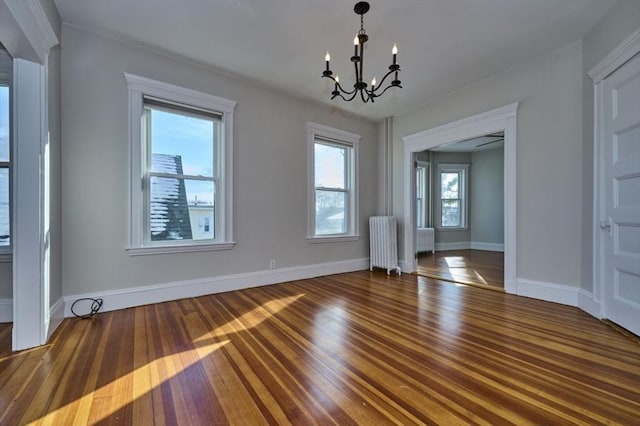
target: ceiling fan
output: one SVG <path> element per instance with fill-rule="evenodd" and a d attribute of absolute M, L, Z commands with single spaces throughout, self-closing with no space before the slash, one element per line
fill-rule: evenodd
<path fill-rule="evenodd" d="M 491 138 L 495 138 L 497 139 L 491 141 L 476 145 L 475 148 L 483 147 L 484 146 L 498 142 L 503 141 L 504 139 L 504 133 L 500 132 L 496 133 L 485 136 Z"/>

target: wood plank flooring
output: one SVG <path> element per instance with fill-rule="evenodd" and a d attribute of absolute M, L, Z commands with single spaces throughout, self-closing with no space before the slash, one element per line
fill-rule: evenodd
<path fill-rule="evenodd" d="M 451 250 L 449 251 L 440 251 L 435 253 L 421 254 L 418 259 L 417 273 L 427 277 L 487 288 L 493 290 L 504 291 L 504 253 L 479 250 Z"/>
<path fill-rule="evenodd" d="M 383 272 L 362 271 L 104 313 L 90 320 L 66 319 L 46 347 L 11 354 L 9 326 L 0 327 L 0 424 L 109 425 L 179 424 L 183 425 L 230 424 L 253 425 L 275 424 L 370 425 L 393 424 L 518 424 L 638 424 L 640 420 L 640 344 L 575 308 L 470 287 L 446 285 L 414 275 L 388 276 Z"/>

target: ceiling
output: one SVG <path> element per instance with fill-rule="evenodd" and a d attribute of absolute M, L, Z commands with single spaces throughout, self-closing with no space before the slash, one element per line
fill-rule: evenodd
<path fill-rule="evenodd" d="M 370 38 L 366 51 L 364 77 L 366 82 L 383 75 L 391 61 L 391 47 L 397 42 L 403 88 L 390 90 L 373 104 L 364 104 L 360 101 L 330 100 L 331 84 L 327 79 L 321 79 L 326 51 L 331 52 L 331 68 L 340 75 L 342 85 L 353 84 L 353 68 L 349 59 L 353 52 L 353 38 L 359 27 L 359 16 L 352 11 L 355 1 L 333 0 L 103 0 L 54 0 L 63 21 L 71 25 L 132 43 L 183 59 L 194 61 L 292 95 L 321 102 L 373 119 L 379 119 L 409 111 L 447 93 L 530 60 L 582 38 L 604 15 L 615 0 L 414 0 L 370 1 L 371 8 L 364 18 L 365 28 Z"/>
<path fill-rule="evenodd" d="M 503 133 L 493 135 L 489 135 L 444 145 L 430 149 L 430 151 L 443 152 L 474 152 L 502 148 L 504 147 L 504 137 Z"/>

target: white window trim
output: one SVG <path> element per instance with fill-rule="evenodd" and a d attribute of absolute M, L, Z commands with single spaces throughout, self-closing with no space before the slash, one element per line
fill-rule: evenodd
<path fill-rule="evenodd" d="M 359 239 L 359 187 L 358 179 L 359 149 L 360 135 L 311 122 L 307 122 L 308 168 L 307 166 L 308 176 L 307 221 L 307 242 L 312 243 L 321 243 L 355 241 Z M 350 177 L 351 193 L 349 199 L 349 228 L 347 234 L 333 235 L 315 235 L 315 160 L 314 151 L 316 137 L 344 145 L 350 146 L 352 150 L 350 170 Z"/>
<path fill-rule="evenodd" d="M 422 183 L 423 189 L 423 228 L 429 227 L 430 223 L 429 216 L 430 204 L 430 192 L 427 187 L 428 182 L 430 177 L 430 163 L 425 161 L 417 160 L 416 174 L 418 168 L 424 168 L 424 178 Z M 416 221 L 417 227 L 420 228 L 419 223 L 418 225 L 419 219 L 417 216 Z M 416 190 L 416 200 L 418 194 Z"/>
<path fill-rule="evenodd" d="M 129 218 L 129 245 L 127 249 L 130 255 L 139 255 L 226 250 L 233 248 L 235 244 L 233 237 L 233 120 L 236 102 L 208 94 L 127 73 L 123 73 L 128 84 L 130 171 Z M 143 96 L 147 95 L 164 100 L 222 113 L 223 141 L 221 148 L 222 157 L 220 174 L 225 182 L 219 190 L 222 208 L 219 212 L 222 224 L 220 242 L 212 243 L 208 241 L 203 242 L 193 241 L 179 244 L 145 245 L 144 194 L 142 187 L 144 172 L 144 145 L 141 140 L 142 111 L 144 107 Z"/>
<path fill-rule="evenodd" d="M 436 184 L 437 192 L 435 199 L 436 217 L 436 228 L 440 231 L 461 231 L 468 230 L 469 199 L 468 195 L 469 179 L 469 164 L 453 163 L 439 163 L 436 168 L 437 170 L 437 186 Z M 461 226 L 455 227 L 443 227 L 442 224 L 441 197 L 441 172 L 459 172 L 463 170 L 464 178 L 462 181 L 460 190 L 461 194 Z"/>

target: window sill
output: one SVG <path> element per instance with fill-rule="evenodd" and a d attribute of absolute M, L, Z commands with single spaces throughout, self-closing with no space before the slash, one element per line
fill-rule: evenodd
<path fill-rule="evenodd" d="M 345 235 L 343 236 L 315 236 L 307 237 L 307 242 L 313 244 L 340 242 L 356 241 L 360 239 L 360 235 Z"/>
<path fill-rule="evenodd" d="M 470 229 L 467 227 L 437 227 L 436 230 L 440 232 L 463 231 L 467 231 Z"/>
<path fill-rule="evenodd" d="M 0 264 L 3 263 L 12 263 L 13 257 L 11 253 L 0 253 Z"/>
<path fill-rule="evenodd" d="M 235 246 L 235 242 L 224 242 L 226 243 L 204 244 L 182 245 L 143 246 L 145 247 L 130 247 L 126 249 L 131 256 L 153 255 L 160 254 L 185 253 L 194 252 L 217 251 L 222 250 L 230 250 Z"/>

